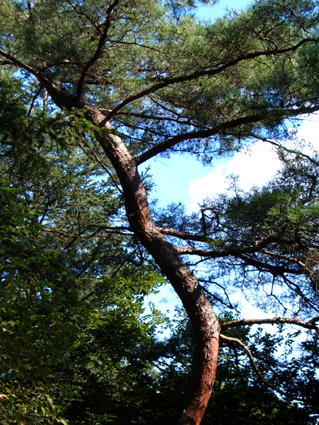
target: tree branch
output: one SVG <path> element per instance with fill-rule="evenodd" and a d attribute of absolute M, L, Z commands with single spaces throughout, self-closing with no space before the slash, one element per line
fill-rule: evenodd
<path fill-rule="evenodd" d="M 217 282 L 211 282 L 206 280 L 200 279 L 200 282 L 203 282 L 216 285 L 217 286 L 223 290 L 225 296 L 226 296 L 228 303 L 228 304 L 216 295 L 211 292 L 203 286 L 202 287 L 205 293 L 206 293 L 215 299 L 223 305 L 230 309 L 232 309 L 236 311 L 238 313 L 240 313 L 238 309 L 232 305 L 230 299 L 226 290 L 222 285 Z"/>
<path fill-rule="evenodd" d="M 47 78 L 42 75 L 42 70 L 39 71 L 25 63 L 16 58 L 10 54 L 1 49 L 0 50 L 0 55 L 5 57 L 11 61 L 13 65 L 17 65 L 17 66 L 35 76 L 38 80 L 48 91 L 52 99 L 56 104 L 60 108 L 72 109 L 72 107 L 84 108 L 85 104 L 77 101 L 76 97 L 64 89 L 59 87 L 53 83 Z"/>
<path fill-rule="evenodd" d="M 306 265 L 303 263 L 297 258 L 293 257 L 289 257 L 285 255 L 273 252 L 266 250 L 262 250 L 261 252 L 267 255 L 271 256 L 275 258 L 286 260 L 288 262 L 294 263 L 297 264 L 303 268 L 306 268 Z"/>
<path fill-rule="evenodd" d="M 254 133 L 248 133 L 243 136 L 248 137 L 252 137 L 262 141 L 268 143 L 289 153 L 297 154 L 302 157 L 305 158 L 310 161 L 313 165 L 318 166 L 319 166 L 319 162 L 314 159 L 310 156 L 300 151 L 296 151 L 296 150 L 288 148 L 277 142 L 273 140 L 263 137 L 260 136 Z"/>
<path fill-rule="evenodd" d="M 93 161 L 99 164 L 106 172 L 120 193 L 123 195 L 123 191 L 120 186 L 116 181 L 114 177 L 108 168 L 100 158 L 91 146 L 83 139 L 82 140 L 82 141 L 85 146 L 90 152 L 93 158 Z M 90 157 L 90 155 L 83 147 L 79 142 L 79 144 L 84 153 L 89 157 Z"/>
<path fill-rule="evenodd" d="M 286 276 L 282 276 L 282 278 L 289 289 L 293 291 L 301 297 L 311 308 L 317 312 L 319 312 L 319 310 L 318 306 L 309 299 L 301 290 L 299 285 L 293 282 Z"/>
<path fill-rule="evenodd" d="M 118 116 L 119 115 L 141 118 L 146 120 L 163 121 L 169 121 L 177 123 L 183 125 L 188 125 L 193 127 L 209 129 L 211 128 L 210 126 L 206 126 L 184 119 L 179 118 L 175 118 L 171 116 L 152 115 L 142 114 L 144 113 L 128 112 L 119 112 Z"/>
<path fill-rule="evenodd" d="M 285 273 L 289 273 L 295 275 L 302 275 L 304 271 L 289 268 L 284 266 L 279 266 L 268 264 L 262 261 L 258 260 L 257 259 L 245 256 L 246 255 L 236 254 L 237 258 L 241 259 L 247 263 L 249 265 L 251 265 L 257 268 L 258 270 L 267 271 L 277 276 L 277 275 L 281 275 Z"/>
<path fill-rule="evenodd" d="M 299 326 L 307 329 L 314 330 L 319 334 L 319 329 L 316 325 L 316 322 L 319 321 L 319 315 L 309 321 L 305 322 L 297 318 L 281 318 L 259 319 L 244 319 L 232 321 L 220 324 L 222 330 L 225 330 L 231 328 L 243 326 L 251 326 L 257 324 L 291 324 Z"/>
<path fill-rule="evenodd" d="M 35 102 L 40 93 L 43 88 L 41 84 L 37 91 L 33 97 L 28 111 L 27 116 L 30 116 L 31 113 Z"/>
<path fill-rule="evenodd" d="M 121 0 L 115 0 L 109 7 L 106 12 L 106 18 L 104 22 L 104 30 L 101 35 L 97 48 L 93 56 L 92 56 L 84 67 L 77 85 L 77 100 L 80 100 L 82 94 L 82 90 L 85 78 L 88 72 L 95 62 L 101 57 L 103 53 L 103 49 L 107 40 L 108 31 L 110 27 L 111 22 L 111 18 L 113 10 L 117 7 Z"/>
<path fill-rule="evenodd" d="M 78 14 L 81 16 L 84 16 L 93 26 L 99 33 L 101 36 L 102 32 L 100 26 L 95 23 L 93 19 L 91 19 L 91 17 L 80 10 L 75 6 L 73 5 L 71 1 L 67 1 L 68 5 Z"/>
<path fill-rule="evenodd" d="M 25 70 L 29 72 L 34 75 L 37 75 L 37 71 L 35 69 L 28 65 L 24 63 L 10 54 L 1 49 L 0 50 L 0 55 L 7 58 L 11 63 L 12 64 L 16 65 Z"/>
<path fill-rule="evenodd" d="M 119 111 L 132 102 L 171 85 L 197 79 L 202 76 L 214 76 L 231 67 L 243 61 L 253 59 L 262 56 L 268 56 L 286 53 L 294 51 L 304 44 L 310 42 L 316 42 L 316 39 L 308 38 L 310 39 L 304 39 L 295 45 L 284 49 L 274 49 L 250 53 L 235 58 L 224 64 L 218 64 L 214 69 L 197 71 L 189 75 L 185 75 L 177 77 L 162 79 L 164 80 L 136 94 L 129 97 L 119 104 L 105 119 L 106 121 L 110 121 Z"/>
<path fill-rule="evenodd" d="M 227 132 L 227 130 L 243 125 L 256 123 L 272 116 L 276 116 L 279 109 L 268 112 L 265 110 L 260 113 L 225 121 L 212 128 L 192 132 L 184 133 L 176 135 L 153 147 L 136 158 L 136 162 L 138 165 L 171 148 L 177 144 L 187 140 L 207 138 L 221 133 L 222 134 Z M 281 117 L 285 118 L 297 116 L 306 113 L 311 113 L 319 110 L 319 105 L 296 108 L 288 110 L 280 109 L 281 113 Z"/>
<path fill-rule="evenodd" d="M 223 250 L 217 251 L 211 251 L 194 248 L 190 247 L 184 248 L 177 248 L 177 250 L 180 254 L 195 255 L 204 256 L 212 258 L 218 258 L 228 256 L 238 256 L 242 254 L 260 252 L 264 246 L 266 246 L 271 243 L 277 242 L 281 239 L 281 235 L 270 235 L 272 236 L 255 241 L 254 245 L 241 248 L 237 247 L 233 248 L 227 248 Z M 187 239 L 188 234 L 186 233 L 176 231 L 172 229 L 166 229 L 160 228 L 161 233 L 168 234 L 179 237 L 182 239 Z M 212 240 L 202 236 L 198 237 L 198 236 L 189 235 L 191 240 L 195 240 L 205 242 L 211 242 Z"/>
<path fill-rule="evenodd" d="M 202 242 L 208 242 L 211 240 L 210 239 L 204 236 L 191 234 L 190 233 L 178 231 L 174 229 L 170 228 L 156 227 L 157 230 L 162 234 L 177 237 L 180 239 L 186 240 L 190 240 Z"/>
<path fill-rule="evenodd" d="M 220 335 L 220 339 L 226 344 L 230 346 L 236 346 L 242 348 L 248 357 L 250 361 L 252 367 L 254 371 L 260 380 L 266 385 L 277 392 L 281 394 L 285 393 L 282 391 L 270 382 L 264 378 L 262 374 L 257 366 L 255 362 L 252 354 L 248 347 L 241 341 L 239 339 L 231 337 L 227 337 L 221 334 Z"/>

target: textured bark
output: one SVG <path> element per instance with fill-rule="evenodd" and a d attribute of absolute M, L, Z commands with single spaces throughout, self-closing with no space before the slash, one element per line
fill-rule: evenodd
<path fill-rule="evenodd" d="M 216 376 L 218 356 L 220 325 L 196 278 L 182 260 L 175 247 L 166 240 L 160 232 L 156 229 L 152 220 L 145 189 L 142 183 L 135 163 L 125 146 L 117 136 L 110 134 L 99 140 L 106 154 L 111 161 L 120 179 L 126 201 L 127 215 L 131 226 L 138 238 L 152 256 L 162 271 L 168 278 L 181 300 L 191 321 L 195 335 L 195 359 L 189 385 L 179 423 L 185 425 L 199 425 L 202 419 L 210 397 Z M 88 114 L 96 124 L 101 123 L 102 113 L 99 117 L 99 111 L 88 110 Z"/>

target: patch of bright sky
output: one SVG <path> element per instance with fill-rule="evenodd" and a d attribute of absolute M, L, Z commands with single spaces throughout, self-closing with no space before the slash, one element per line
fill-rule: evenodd
<path fill-rule="evenodd" d="M 281 164 L 274 148 L 269 144 L 260 141 L 252 145 L 250 149 L 245 149 L 235 154 L 227 163 L 219 165 L 211 172 L 203 177 L 199 177 L 190 181 L 189 192 L 192 201 L 187 206 L 193 210 L 197 209 L 198 204 L 208 197 L 212 197 L 217 194 L 225 193 L 229 187 L 230 183 L 229 176 L 234 175 L 238 176 L 238 186 L 245 191 L 249 191 L 253 186 L 260 187 L 270 180 L 280 168 Z M 313 147 L 318 149 L 319 145 L 318 133 L 319 133 L 319 114 L 312 114 L 311 116 L 305 117 L 298 133 L 298 139 L 311 143 Z M 306 153 L 311 153 L 308 151 L 302 150 Z"/>
<path fill-rule="evenodd" d="M 196 209 L 196 205 L 204 199 L 217 193 L 223 193 L 229 187 L 230 181 L 227 176 L 234 174 L 239 175 L 239 182 L 243 190 L 249 190 L 253 185 L 260 186 L 265 182 L 271 179 L 280 166 L 279 161 L 271 146 L 260 142 L 255 144 L 248 154 L 244 151 L 227 158 L 216 158 L 209 167 L 205 167 L 192 156 L 178 155 L 173 155 L 169 158 L 156 158 L 139 167 L 142 171 L 150 165 L 150 174 L 154 176 L 154 182 L 155 186 L 151 198 L 157 199 L 160 207 L 165 207 L 169 204 L 180 202 L 192 209 Z M 251 0 L 221 0 L 217 4 L 200 7 L 197 13 L 198 19 L 211 20 L 223 16 L 229 9 L 239 10 L 247 8 L 252 2 Z M 319 132 L 319 126 L 314 119 L 311 123 L 308 118 L 301 126 L 300 137 L 310 140 L 315 144 L 318 142 L 312 138 Z"/>
<path fill-rule="evenodd" d="M 198 161 L 194 157 L 177 155 L 172 155 L 170 159 L 165 159 L 158 158 L 148 162 L 139 167 L 142 172 L 148 166 L 152 167 L 150 172 L 154 177 L 155 186 L 153 194 L 153 198 L 158 199 L 160 207 L 164 207 L 173 202 L 177 203 L 180 202 L 187 206 L 193 203 L 192 194 L 189 193 L 190 182 L 195 179 L 202 178 L 211 172 L 217 166 L 227 162 L 230 158 L 217 158 L 210 167 L 205 167 Z M 241 10 L 251 4 L 251 0 L 220 0 L 217 4 L 204 6 L 200 7 L 197 12 L 197 17 L 202 20 L 213 20 L 226 14 L 229 9 Z"/>
<path fill-rule="evenodd" d="M 197 11 L 196 16 L 200 19 L 205 20 L 207 19 L 212 20 L 225 15 L 229 11 L 233 9 L 237 11 L 244 9 L 248 6 L 254 2 L 251 0 L 220 0 L 214 5 L 201 6 Z"/>

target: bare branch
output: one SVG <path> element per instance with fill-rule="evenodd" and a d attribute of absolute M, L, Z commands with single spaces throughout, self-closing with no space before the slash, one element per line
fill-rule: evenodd
<path fill-rule="evenodd" d="M 273 252 L 266 250 L 262 250 L 262 253 L 271 256 L 275 258 L 283 259 L 289 262 L 291 262 L 299 265 L 303 268 L 306 268 L 306 265 L 299 260 L 298 258 L 292 257 L 290 256 L 289 258 L 288 256 Z"/>
<path fill-rule="evenodd" d="M 43 88 L 42 85 L 41 85 L 33 97 L 28 111 L 27 116 L 30 116 L 32 110 L 35 102 L 40 93 Z"/>
<path fill-rule="evenodd" d="M 319 166 L 319 162 L 314 159 L 310 156 L 306 154 L 303 152 L 290 148 L 287 147 L 273 140 L 263 137 L 251 132 L 245 134 L 241 134 L 241 136 L 250 137 L 257 139 L 270 144 L 287 152 L 288 153 L 298 154 L 298 156 L 305 158 L 310 161 L 313 165 L 318 166 Z"/>
<path fill-rule="evenodd" d="M 187 140 L 208 138 L 217 134 L 227 134 L 228 130 L 247 124 L 254 124 L 272 116 L 275 116 L 279 109 L 267 112 L 266 110 L 259 113 L 225 121 L 212 128 L 192 132 L 184 133 L 176 135 L 153 147 L 136 158 L 136 162 L 138 165 L 171 148 L 177 144 Z M 306 113 L 311 113 L 319 110 L 319 105 L 288 109 L 280 109 L 282 118 L 285 118 L 297 116 Z"/>
<path fill-rule="evenodd" d="M 264 246 L 266 246 L 271 243 L 277 242 L 281 239 L 281 235 L 272 235 L 265 238 L 265 237 L 255 241 L 253 245 L 244 247 L 226 248 L 224 250 L 214 251 L 216 250 L 211 251 L 189 247 L 185 248 L 177 248 L 177 250 L 180 254 L 195 255 L 204 256 L 212 258 L 218 258 L 228 256 L 239 256 L 243 254 L 251 253 L 260 252 Z M 187 239 L 187 233 L 180 232 L 175 231 L 172 229 L 162 229 L 164 234 L 168 234 L 182 238 L 183 239 Z M 188 239 L 192 240 L 196 240 L 206 242 L 210 242 L 213 240 L 203 237 L 204 236 L 198 237 L 195 236 Z M 178 233 L 182 234 L 179 237 Z"/>
<path fill-rule="evenodd" d="M 287 273 L 295 275 L 302 275 L 304 272 L 301 270 L 294 269 L 283 266 L 272 265 L 264 262 L 255 258 L 240 254 L 236 254 L 237 258 L 241 259 L 247 263 L 249 265 L 255 266 L 257 270 L 266 271 L 270 272 L 276 276 L 280 275 L 281 277 L 285 273 Z"/>
<path fill-rule="evenodd" d="M 114 184 L 121 194 L 123 195 L 123 192 L 120 186 L 116 181 L 114 178 L 114 177 L 108 168 L 99 157 L 92 147 L 88 145 L 88 143 L 84 140 L 82 139 L 83 144 L 85 145 L 87 149 L 89 149 L 91 155 L 92 155 L 94 162 L 98 163 L 107 173 Z M 89 153 L 81 146 L 81 143 L 80 146 L 84 153 L 89 157 L 90 157 Z"/>
<path fill-rule="evenodd" d="M 250 361 L 252 367 L 254 371 L 260 380 L 266 385 L 277 392 L 284 395 L 283 391 L 282 391 L 270 382 L 264 378 L 262 374 L 257 366 L 255 362 L 252 354 L 248 347 L 241 341 L 239 339 L 231 337 L 227 337 L 221 334 L 220 335 L 220 339 L 226 344 L 230 346 L 236 346 L 242 348 L 248 357 Z"/>
<path fill-rule="evenodd" d="M 115 0 L 109 7 L 106 12 L 106 18 L 104 24 L 104 29 L 102 33 L 96 50 L 93 56 L 92 56 L 84 67 L 77 85 L 77 100 L 81 99 L 82 90 L 85 78 L 88 72 L 94 63 L 101 57 L 103 53 L 103 49 L 107 40 L 108 32 L 111 22 L 111 18 L 113 10 L 117 7 L 121 0 Z"/>
<path fill-rule="evenodd" d="M 217 282 L 212 282 L 205 280 L 202 279 L 199 281 L 203 282 L 216 285 L 217 286 L 223 290 L 225 296 L 226 296 L 228 303 L 228 304 L 220 298 L 211 292 L 203 286 L 202 287 L 204 291 L 205 292 L 215 299 L 228 308 L 235 310 L 238 313 L 240 313 L 238 309 L 232 305 L 228 294 L 225 288 Z"/>
<path fill-rule="evenodd" d="M 288 287 L 291 290 L 297 293 L 311 308 L 317 312 L 319 312 L 319 310 L 318 305 L 317 305 L 314 303 L 304 294 L 299 285 L 290 280 L 288 277 L 283 275 L 282 277 L 285 283 Z"/>
<path fill-rule="evenodd" d="M 276 325 L 285 324 L 291 324 L 299 326 L 307 329 L 314 330 L 319 334 L 319 329 L 316 325 L 316 323 L 319 319 L 319 315 L 309 321 L 305 322 L 297 318 L 281 318 L 259 319 L 246 319 L 236 320 L 220 324 L 222 330 L 230 328 L 244 326 L 251 326 L 257 324 L 278 324 Z"/>
<path fill-rule="evenodd" d="M 317 322 L 318 320 L 319 322 L 319 316 L 317 316 L 315 317 L 308 322 L 309 324 L 313 324 Z"/>
<path fill-rule="evenodd" d="M 0 50 L 0 55 L 7 58 L 10 62 L 12 64 L 16 65 L 25 70 L 29 72 L 34 75 L 38 74 L 37 73 L 37 71 L 35 69 L 28 65 L 24 63 L 10 54 L 1 49 Z"/>
<path fill-rule="evenodd" d="M 81 16 L 84 16 L 94 27 L 99 33 L 101 36 L 102 34 L 102 32 L 100 26 L 98 26 L 90 16 L 86 14 L 82 11 L 77 8 L 77 7 L 73 5 L 71 1 L 67 1 L 67 2 L 72 8 L 75 12 Z"/>
<path fill-rule="evenodd" d="M 177 237 L 180 239 L 186 240 L 190 240 L 202 242 L 209 242 L 209 238 L 199 235 L 190 234 L 186 232 L 177 231 L 177 230 L 171 228 L 167 228 L 157 227 L 156 229 L 161 233 L 163 234 L 172 236 Z"/>

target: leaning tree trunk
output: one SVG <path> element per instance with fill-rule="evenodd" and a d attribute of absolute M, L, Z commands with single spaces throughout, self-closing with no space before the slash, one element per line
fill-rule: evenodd
<path fill-rule="evenodd" d="M 126 209 L 129 222 L 136 236 L 150 253 L 161 270 L 170 282 L 181 300 L 191 322 L 195 336 L 195 353 L 192 373 L 187 393 L 185 395 L 184 406 L 178 422 L 181 425 L 199 425 L 202 419 L 210 397 L 215 380 L 218 356 L 220 325 L 196 278 L 182 260 L 174 246 L 168 242 L 155 227 L 151 215 L 145 189 L 138 174 L 137 165 L 124 144 L 119 137 L 109 132 L 105 134 L 97 130 L 96 136 L 107 157 L 111 162 L 119 178 L 124 193 Z M 106 117 L 97 109 L 78 101 L 75 97 L 42 79 L 42 83 L 47 89 L 57 106 L 69 109 L 76 107 L 86 110 L 86 118 L 99 128 Z M 111 129 L 110 123 L 104 123 L 104 127 Z"/>
<path fill-rule="evenodd" d="M 135 163 L 127 149 L 119 137 L 110 134 L 99 139 L 101 145 L 107 156 L 114 166 L 123 188 L 128 219 L 135 234 L 154 259 L 161 270 L 169 280 L 180 298 L 192 323 L 195 335 L 195 358 L 188 390 L 185 396 L 184 406 L 179 423 L 185 425 L 200 424 L 211 394 L 216 375 L 219 343 L 219 323 L 212 310 L 211 305 L 204 295 L 197 279 L 182 260 L 173 245 L 169 243 L 155 227 L 152 220 L 145 189 L 142 183 Z M 97 111 L 89 110 L 89 116 L 97 124 L 104 120 Z"/>

